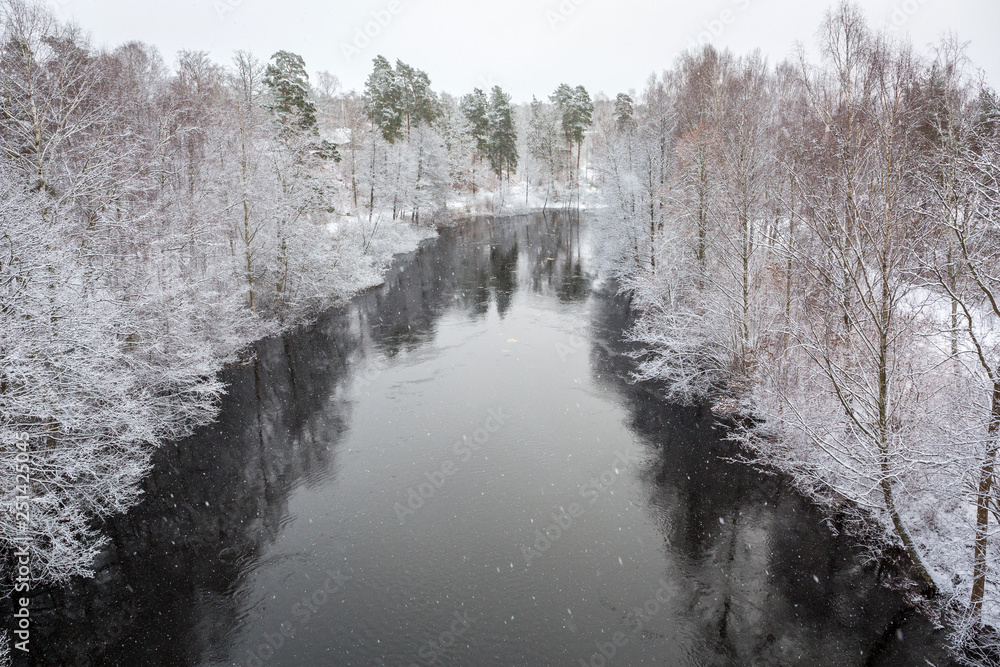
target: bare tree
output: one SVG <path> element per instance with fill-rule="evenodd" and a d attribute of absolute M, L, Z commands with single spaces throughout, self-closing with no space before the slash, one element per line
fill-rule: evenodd
<path fill-rule="evenodd" d="M 947 329 L 951 342 L 951 356 L 968 375 L 978 380 L 973 384 L 982 394 L 987 410 L 985 429 L 975 456 L 974 504 L 976 508 L 969 615 L 974 624 L 980 624 L 987 586 L 990 512 L 996 512 L 995 469 L 1000 440 L 1000 351 L 990 331 L 1000 316 L 1000 288 L 996 276 L 1000 261 L 1000 244 L 996 234 L 1000 196 L 1000 145 L 995 127 L 983 118 L 997 117 L 999 110 L 995 97 L 984 90 L 974 104 L 961 74 L 962 52 L 947 42 L 938 57 L 943 76 L 940 105 L 932 116 L 934 132 L 932 154 L 936 156 L 929 179 L 936 205 L 931 218 L 945 236 L 943 256 L 933 253 L 930 268 L 938 287 L 951 303 Z M 973 369 L 965 369 L 964 359 L 972 359 Z"/>

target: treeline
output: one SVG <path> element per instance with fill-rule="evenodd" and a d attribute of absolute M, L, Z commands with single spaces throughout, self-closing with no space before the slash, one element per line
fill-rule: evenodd
<path fill-rule="evenodd" d="M 598 108 L 600 188 L 605 202 L 598 225 L 604 262 L 633 293 L 642 315 L 632 335 L 644 344 L 640 378 L 661 381 L 678 399 L 711 401 L 717 411 L 755 417 L 741 435 L 762 461 L 788 471 L 804 490 L 835 507 L 853 528 L 866 531 L 874 552 L 893 545 L 904 551 L 926 590 L 940 592 L 964 645 L 985 624 L 1000 621 L 997 525 L 1000 503 L 995 469 L 1000 421 L 1000 116 L 997 94 L 973 71 L 958 40 L 948 37 L 925 58 L 904 43 L 869 27 L 857 6 L 844 4 L 828 12 L 819 32 L 821 63 L 811 63 L 804 56 L 772 66 L 758 53 L 740 57 L 708 47 L 682 55 L 671 69 L 651 78 L 641 96 L 622 94 Z"/>
<path fill-rule="evenodd" d="M 351 197 L 347 205 L 375 228 L 379 220 L 406 217 L 416 222 L 428 214 L 436 218 L 453 213 L 516 211 L 534 207 L 568 206 L 579 193 L 581 148 L 595 108 L 587 89 L 563 84 L 544 102 L 536 100 L 530 105 L 513 105 L 510 96 L 498 85 L 487 91 L 478 88 L 460 97 L 433 91 L 428 74 L 399 60 L 395 65 L 378 55 L 362 92 L 336 92 L 325 97 L 331 125 L 340 128 L 340 134 L 353 139 L 343 150 Z"/>

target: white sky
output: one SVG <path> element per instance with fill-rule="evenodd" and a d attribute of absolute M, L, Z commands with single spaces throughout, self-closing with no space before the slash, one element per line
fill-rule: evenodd
<path fill-rule="evenodd" d="M 208 50 L 216 61 L 227 61 L 235 49 L 248 49 L 264 60 L 280 48 L 302 54 L 311 75 L 325 69 L 339 76 L 345 88 L 361 89 L 375 55 L 398 58 L 429 73 L 434 89 L 460 94 L 499 83 L 518 102 L 547 96 L 560 83 L 583 84 L 593 93 L 602 91 L 613 97 L 618 92 L 641 88 L 651 72 L 668 67 L 680 51 L 708 36 L 716 44 L 742 54 L 758 46 L 775 62 L 791 54 L 795 40 L 812 47 L 821 16 L 834 0 L 634 0 L 298 0 L 47 0 L 63 18 L 74 18 L 100 45 L 113 46 L 134 39 L 156 45 L 170 65 L 179 49 Z M 908 35 L 922 53 L 948 29 L 970 43 L 969 56 L 995 88 L 1000 82 L 1000 0 L 860 0 L 872 25 L 888 25 L 898 36 Z M 355 38 L 367 28 L 373 35 L 358 53 L 345 55 L 344 47 L 355 48 Z M 375 22 L 380 11 L 384 27 Z"/>

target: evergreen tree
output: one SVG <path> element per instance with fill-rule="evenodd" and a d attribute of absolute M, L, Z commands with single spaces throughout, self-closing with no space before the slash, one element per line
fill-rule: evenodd
<path fill-rule="evenodd" d="M 412 67 L 397 59 L 396 70 L 396 85 L 400 93 L 400 105 L 408 136 L 412 127 L 422 123 L 431 125 L 440 113 L 437 97 L 430 88 L 430 79 L 426 72 Z"/>
<path fill-rule="evenodd" d="M 594 107 L 589 94 L 583 86 L 573 88 L 566 84 L 561 84 L 550 98 L 560 112 L 563 131 L 569 145 L 575 144 L 582 144 L 586 130 L 592 123 Z"/>
<path fill-rule="evenodd" d="M 316 110 L 314 103 L 310 99 L 310 88 L 303 58 L 296 54 L 282 50 L 274 54 L 264 73 L 264 82 L 270 93 L 272 100 L 268 108 L 274 113 L 283 127 L 287 130 L 316 133 L 317 129 Z"/>
<path fill-rule="evenodd" d="M 509 178 L 511 171 L 516 170 L 518 162 L 517 135 L 510 103 L 510 97 L 498 86 L 493 87 L 491 94 L 488 117 L 489 125 L 488 156 L 493 170 L 500 178 L 505 168 Z"/>
<path fill-rule="evenodd" d="M 476 164 L 479 157 L 489 153 L 489 136 L 490 125 L 488 116 L 489 112 L 489 101 L 482 89 L 476 88 L 472 94 L 465 95 L 462 99 L 460 108 L 468 123 L 469 132 L 475 143 L 472 164 L 472 190 L 474 196 L 476 191 L 475 174 Z"/>
<path fill-rule="evenodd" d="M 577 146 L 576 175 L 576 184 L 579 189 L 579 173 L 582 151 L 582 146 L 586 130 L 592 123 L 594 106 L 589 94 L 583 86 L 573 88 L 566 84 L 561 84 L 554 93 L 550 96 L 550 100 L 555 104 L 561 117 L 561 126 L 571 154 L 574 142 Z"/>
<path fill-rule="evenodd" d="M 374 60 L 373 72 L 366 81 L 363 100 L 366 115 L 379 130 L 387 142 L 394 143 L 402 137 L 402 130 L 404 121 L 403 96 L 393 67 L 384 56 L 379 55 Z"/>
<path fill-rule="evenodd" d="M 489 102 L 484 92 L 477 87 L 472 94 L 465 95 L 461 102 L 461 109 L 469 124 L 471 135 L 475 141 L 477 153 L 484 154 L 488 153 L 489 135 L 490 122 L 488 117 L 489 109 Z"/>
<path fill-rule="evenodd" d="M 436 94 L 432 91 L 427 73 L 397 60 L 395 70 L 384 56 L 374 58 L 374 68 L 366 83 L 363 99 L 366 113 L 375 126 L 381 131 L 384 139 L 393 144 L 405 135 L 409 139 L 412 128 L 424 124 L 431 125 L 441 113 Z"/>
<path fill-rule="evenodd" d="M 619 93 L 616 98 L 614 111 L 616 123 L 616 127 L 619 132 L 625 134 L 631 134 L 637 129 L 637 125 L 634 114 L 634 104 L 632 98 L 628 95 L 624 93 Z"/>

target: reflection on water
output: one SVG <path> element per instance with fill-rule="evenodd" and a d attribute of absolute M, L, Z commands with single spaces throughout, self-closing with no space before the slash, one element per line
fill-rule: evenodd
<path fill-rule="evenodd" d="M 720 459 L 734 454 L 708 413 L 664 404 L 649 387 L 628 384 L 630 363 L 620 336 L 629 319 L 628 304 L 588 268 L 587 224 L 552 215 L 508 220 L 481 219 L 451 231 L 397 262 L 384 284 L 294 335 L 257 344 L 253 361 L 226 372 L 230 388 L 217 423 L 159 452 L 141 504 L 106 527 L 112 542 L 94 579 L 38 595 L 31 656 L 36 664 L 288 665 L 917 664 L 944 664 L 943 637 L 880 585 L 845 539 L 834 537 L 813 509 L 778 479 Z"/>
<path fill-rule="evenodd" d="M 611 342 L 594 355 L 595 372 L 628 399 L 630 428 L 656 444 L 658 455 L 645 472 L 650 512 L 655 516 L 667 546 L 668 567 L 682 573 L 678 592 L 691 619 L 699 643 L 692 664 L 936 665 L 952 664 L 942 646 L 945 637 L 877 581 L 875 564 L 865 564 L 849 540 L 834 538 L 819 512 L 777 476 L 763 475 L 744 464 L 729 462 L 740 453 L 722 434 L 707 410 L 666 405 L 649 386 L 627 383 L 620 357 L 629 347 L 614 336 L 632 321 L 625 299 L 602 299 L 595 319 L 603 324 L 600 338 Z"/>

